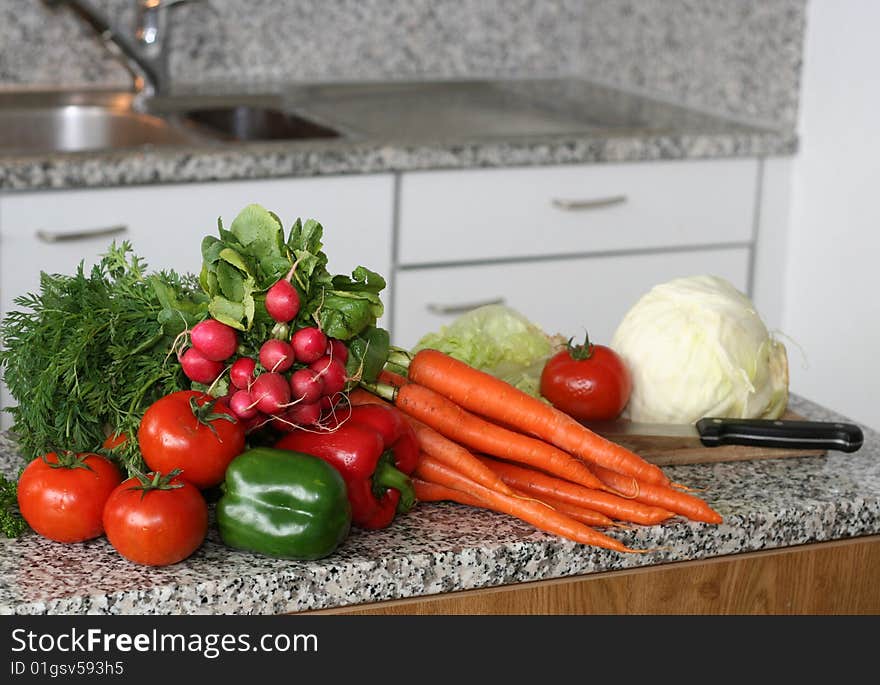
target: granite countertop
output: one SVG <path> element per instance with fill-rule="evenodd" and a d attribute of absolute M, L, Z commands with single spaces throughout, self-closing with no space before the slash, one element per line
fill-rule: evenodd
<path fill-rule="evenodd" d="M 282 561 L 231 550 L 221 544 L 213 527 L 206 542 L 189 560 L 163 568 L 140 567 L 123 560 L 103 538 L 76 545 L 57 544 L 30 533 L 16 540 L 0 539 L 0 614 L 276 614 L 427 595 L 720 556 L 880 533 L 880 435 L 865 428 L 865 445 L 854 454 L 832 452 L 825 456 L 668 467 L 664 469 L 673 480 L 705 490 L 703 495 L 725 519 L 717 526 L 674 519 L 657 526 L 642 526 L 617 535 L 636 548 L 663 548 L 662 552 L 629 556 L 577 544 L 543 533 L 511 517 L 448 503 L 421 505 L 383 531 L 354 531 L 332 556 L 313 562 Z M 804 399 L 793 396 L 790 409 L 817 420 L 843 420 L 841 416 Z M 9 440 L 0 436 L 0 471 L 13 475 L 22 463 Z"/>
<path fill-rule="evenodd" d="M 445 169 L 658 160 L 791 155 L 797 151 L 796 133 L 706 113 L 577 79 L 534 80 L 262 86 L 283 98 L 288 109 L 341 132 L 340 138 L 294 141 L 154 146 L 111 151 L 18 155 L 0 153 L 0 192 L 110 186 Z M 214 85 L 201 90 L 175 94 L 186 97 L 225 94 Z"/>

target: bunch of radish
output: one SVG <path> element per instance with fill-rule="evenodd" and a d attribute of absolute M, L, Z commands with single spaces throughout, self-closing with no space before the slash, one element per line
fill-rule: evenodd
<path fill-rule="evenodd" d="M 238 349 L 238 336 L 234 328 L 213 319 L 207 319 L 193 326 L 190 332 L 191 346 L 179 357 L 184 373 L 191 381 L 208 385 L 215 383 L 228 369 L 230 386 L 228 398 L 230 410 L 252 430 L 270 423 L 277 429 L 284 431 L 317 425 L 330 414 L 343 393 L 347 379 L 346 366 L 348 350 L 343 341 L 329 338 L 316 326 L 300 327 L 291 333 L 290 327 L 300 310 L 300 299 L 295 287 L 283 277 L 266 291 L 265 308 L 276 324 L 271 337 L 261 345 L 257 359 L 247 356 L 238 356 L 229 364 Z"/>

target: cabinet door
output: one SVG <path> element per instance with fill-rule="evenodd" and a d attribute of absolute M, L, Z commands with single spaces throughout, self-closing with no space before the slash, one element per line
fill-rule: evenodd
<path fill-rule="evenodd" d="M 390 274 L 393 194 L 393 181 L 390 174 L 309 179 L 285 179 L 185 185 L 173 185 L 10 194 L 0 197 L 0 316 L 12 308 L 14 297 L 38 290 L 40 272 L 73 273 L 81 259 L 88 266 L 96 262 L 113 240 L 129 240 L 136 254 L 144 258 L 151 270 L 167 269 L 196 273 L 201 269 L 200 242 L 205 235 L 216 235 L 218 216 L 227 228 L 240 210 L 250 203 L 259 203 L 278 214 L 287 229 L 297 217 L 317 219 L 324 226 L 324 247 L 332 273 L 348 273 L 359 264 L 385 275 Z M 0 405 L 9 406 L 5 390 L 0 387 Z M 9 422 L 0 415 L 0 428 Z"/>
<path fill-rule="evenodd" d="M 747 289 L 750 249 L 740 247 L 725 249 L 602 257 L 588 257 L 490 265 L 407 269 L 396 274 L 394 294 L 395 301 L 392 340 L 397 346 L 412 347 L 424 333 L 436 331 L 468 309 L 488 302 L 502 302 L 516 309 L 548 332 L 581 339 L 587 331 L 594 342 L 607 344 L 624 315 L 637 299 L 654 285 L 673 278 L 708 273 L 726 278 L 744 293 Z"/>
<path fill-rule="evenodd" d="M 342 178 L 299 179 L 48 192 L 14 194 L 0 198 L 0 310 L 7 312 L 14 297 L 38 287 L 40 271 L 72 273 L 81 259 L 91 265 L 113 240 L 130 240 L 135 252 L 146 259 L 151 269 L 169 269 L 197 273 L 201 266 L 200 244 L 203 235 L 216 235 L 218 217 L 228 227 L 239 211 L 249 203 L 258 203 L 277 213 L 287 229 L 297 217 L 318 219 L 324 226 L 325 248 L 333 273 L 348 273 L 359 263 L 383 274 L 390 273 L 391 225 L 393 184 L 390 176 L 354 176 Z"/>
<path fill-rule="evenodd" d="M 758 164 L 757 159 L 728 159 L 724 160 L 690 160 L 516 168 L 413 172 L 402 175 L 400 195 L 399 263 L 408 266 L 518 258 L 568 256 L 638 250 L 745 244 L 753 240 Z"/>

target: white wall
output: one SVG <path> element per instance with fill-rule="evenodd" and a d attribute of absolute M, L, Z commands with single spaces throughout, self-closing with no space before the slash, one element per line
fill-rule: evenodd
<path fill-rule="evenodd" d="M 876 0 L 810 0 L 808 7 L 799 128 L 801 148 L 794 162 L 785 303 L 782 330 L 794 340 L 788 343 L 792 390 L 868 425 L 880 430 L 880 40 L 876 34 L 880 21 L 880 3 Z"/>

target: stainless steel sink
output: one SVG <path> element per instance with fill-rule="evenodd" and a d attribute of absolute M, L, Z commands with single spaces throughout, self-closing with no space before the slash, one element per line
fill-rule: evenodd
<path fill-rule="evenodd" d="M 187 132 L 157 116 L 135 112 L 131 107 L 132 97 L 129 93 L 39 93 L 3 94 L 0 98 L 0 153 L 70 152 L 88 150 L 127 148 L 146 145 L 162 145 L 188 143 L 193 140 Z"/>
<path fill-rule="evenodd" d="M 15 152 L 65 152 L 111 148 L 125 148 L 143 145 L 157 145 L 187 142 L 187 137 L 158 118 L 134 113 L 109 111 L 97 106 L 78 106 L 74 105 L 61 108 L 29 111 L 25 110 L 0 111 L 0 150 Z"/>
<path fill-rule="evenodd" d="M 175 120 L 185 126 L 198 129 L 202 135 L 210 135 L 226 141 L 260 141 L 335 138 L 340 136 L 337 131 L 284 110 L 278 107 L 241 104 L 204 105 L 184 111 Z"/>
<path fill-rule="evenodd" d="M 730 122 L 578 80 L 540 80 L 302 84 L 284 89 L 283 94 L 250 92 L 236 93 L 197 92 L 155 96 L 139 101 L 131 93 L 111 92 L 0 93 L 0 155 L 171 146 L 224 146 L 247 142 L 326 140 L 341 137 L 350 140 L 408 143 L 487 141 L 537 137 L 561 139 L 568 137 L 661 134 L 685 126 L 687 130 L 730 130 Z"/>
<path fill-rule="evenodd" d="M 272 98 L 244 96 L 229 98 L 170 98 L 149 103 L 149 111 L 136 111 L 133 95 L 128 92 L 95 92 L 0 93 L 0 154 L 23 154 L 127 149 L 148 146 L 212 145 L 271 140 L 306 140 L 339 136 L 336 131 L 281 109 L 281 102 Z"/>
<path fill-rule="evenodd" d="M 292 92 L 290 97 L 299 112 L 341 130 L 374 140 L 392 140 L 400 142 L 494 140 L 513 140 L 526 137 L 559 138 L 646 130 L 649 126 L 642 112 L 609 107 L 609 92 L 600 91 L 579 81 L 551 79 L 380 82 L 313 84 Z"/>

